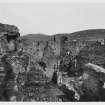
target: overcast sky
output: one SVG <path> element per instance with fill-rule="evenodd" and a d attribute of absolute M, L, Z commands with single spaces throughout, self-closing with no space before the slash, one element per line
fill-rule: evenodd
<path fill-rule="evenodd" d="M 19 3 L 15 4 L 11 3 L 1 4 L 0 2 L 0 22 L 3 23 L 10 24 L 14 24 L 18 26 L 22 35 L 32 33 L 42 33 L 51 35 L 57 33 L 69 33 L 81 30 L 88 29 L 92 29 L 105 28 L 105 4 L 95 4 L 89 3 L 91 4 L 83 3 L 77 3 L 63 2 L 56 2 L 50 3 L 47 2 L 43 3 Z"/>

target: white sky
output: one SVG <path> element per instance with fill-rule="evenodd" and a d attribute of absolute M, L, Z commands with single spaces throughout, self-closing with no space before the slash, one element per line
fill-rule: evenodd
<path fill-rule="evenodd" d="M 61 2 L 36 2 L 32 3 L 32 2 L 30 3 L 0 3 L 0 22 L 3 23 L 10 24 L 14 24 L 18 26 L 22 35 L 32 33 L 40 33 L 49 34 L 51 35 L 57 33 L 69 33 L 81 30 L 88 29 L 92 29 L 105 28 L 105 3 L 100 4 L 94 3 L 79 3 Z"/>

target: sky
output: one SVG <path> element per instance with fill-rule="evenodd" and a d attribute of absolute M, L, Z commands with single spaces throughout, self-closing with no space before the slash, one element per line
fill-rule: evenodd
<path fill-rule="evenodd" d="M 21 35 L 31 34 L 36 33 L 43 33 L 49 35 L 51 35 L 59 33 L 71 33 L 77 31 L 89 29 L 105 29 L 105 3 L 86 3 L 80 2 L 82 3 L 63 2 L 37 2 L 31 3 L 33 2 L 27 3 L 21 2 L 23 3 L 0 3 L 0 22 L 6 24 L 12 24 L 18 26 L 20 30 Z"/>

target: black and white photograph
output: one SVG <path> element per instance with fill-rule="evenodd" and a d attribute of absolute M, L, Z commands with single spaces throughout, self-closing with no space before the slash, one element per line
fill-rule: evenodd
<path fill-rule="evenodd" d="M 73 2 L 65 1 L 59 2 L 53 1 L 51 2 L 48 1 L 44 2 L 19 2 L 15 3 L 6 2 L 0 3 L 0 102 L 105 102 L 105 3 L 99 2 L 100 3 L 90 2 Z"/>

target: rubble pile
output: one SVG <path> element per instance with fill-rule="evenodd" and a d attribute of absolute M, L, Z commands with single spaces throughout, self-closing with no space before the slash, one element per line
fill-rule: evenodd
<path fill-rule="evenodd" d="M 84 41 L 79 39 L 79 41 L 73 39 L 73 36 L 69 37 L 68 38 L 66 34 L 62 35 L 55 35 L 51 37 L 47 36 L 45 36 L 45 39 L 41 39 L 39 35 L 36 41 L 31 34 L 31 38 L 20 37 L 19 28 L 13 25 L 4 24 L 0 23 L 0 90 L 1 88 L 0 95 L 0 101 L 49 101 L 53 102 L 64 101 L 105 101 L 104 97 L 105 95 L 105 58 L 105 46 L 104 44 L 99 42 L 100 41 L 95 41 L 90 44 L 90 42 L 88 41 Z M 12 42 L 16 45 L 15 46 L 13 51 L 9 51 L 9 44 L 10 46 Z M 86 34 L 85 32 L 82 36 Z M 31 44 L 29 43 L 27 42 L 31 42 Z"/>

